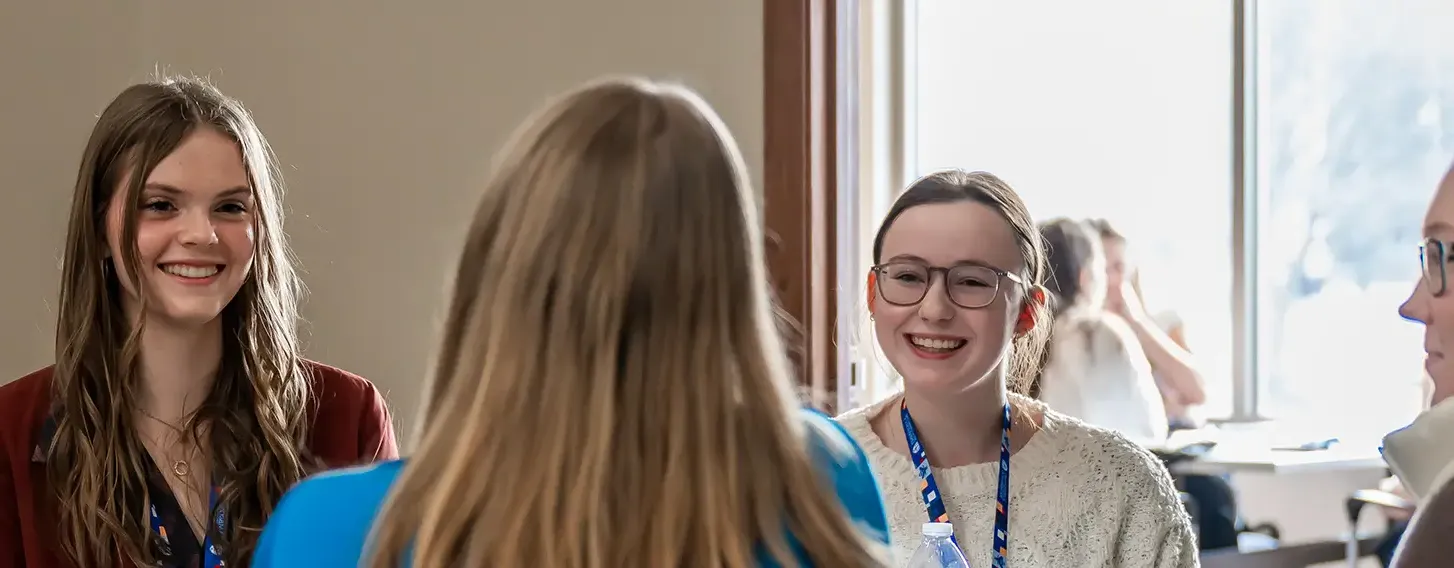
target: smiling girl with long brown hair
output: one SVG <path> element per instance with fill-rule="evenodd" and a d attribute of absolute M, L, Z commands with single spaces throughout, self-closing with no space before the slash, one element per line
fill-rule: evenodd
<path fill-rule="evenodd" d="M 313 470 L 396 457 L 393 431 L 383 399 L 366 379 L 302 359 L 297 332 L 300 285 L 283 233 L 281 187 L 269 148 L 250 115 L 238 102 L 198 79 L 167 79 L 128 87 L 101 113 L 83 155 L 74 194 L 62 268 L 55 364 L 0 388 L 0 566 L 117 566 L 246 567 L 265 520 L 285 491 Z"/>

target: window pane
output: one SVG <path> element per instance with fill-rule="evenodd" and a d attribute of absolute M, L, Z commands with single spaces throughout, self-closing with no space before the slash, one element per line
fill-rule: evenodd
<path fill-rule="evenodd" d="M 1178 316 L 1208 380 L 1209 415 L 1225 415 L 1231 408 L 1231 270 L 1230 229 L 1231 11 L 1223 2 L 1167 2 L 1147 0 L 1055 3 L 1053 18 L 1039 3 L 980 0 L 921 0 L 908 35 L 916 64 L 910 124 L 915 150 L 911 164 L 917 174 L 948 167 L 987 170 L 1006 178 L 1021 194 L 1038 220 L 1059 216 L 1107 218 L 1129 235 L 1149 310 Z"/>
<path fill-rule="evenodd" d="M 1258 261 L 1260 404 L 1266 415 L 1324 419 L 1366 432 L 1381 432 L 1406 422 L 1422 405 L 1422 331 L 1417 325 L 1402 321 L 1395 312 L 1418 276 L 1417 240 L 1425 207 L 1454 150 L 1454 42 L 1449 42 L 1449 22 L 1454 20 L 1454 3 L 1434 0 L 1397 3 L 1398 8 L 1364 0 L 1283 0 L 1258 3 L 1257 149 L 1260 202 Z"/>

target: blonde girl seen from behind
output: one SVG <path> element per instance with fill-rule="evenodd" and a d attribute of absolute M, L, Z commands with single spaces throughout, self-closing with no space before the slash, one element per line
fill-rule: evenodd
<path fill-rule="evenodd" d="M 759 207 L 735 143 L 711 108 L 686 88 L 628 79 L 592 83 L 555 100 L 528 121 L 498 158 L 467 235 L 426 401 L 417 451 L 405 462 L 315 479 L 295 489 L 265 533 L 261 567 L 306 553 L 311 566 L 345 566 L 361 557 L 368 566 L 739 567 L 764 565 L 877 566 L 884 538 L 882 503 L 861 452 L 832 421 L 800 410 L 767 287 Z M 340 495 L 376 498 L 350 523 L 360 528 L 340 550 L 303 551 L 310 511 Z"/>

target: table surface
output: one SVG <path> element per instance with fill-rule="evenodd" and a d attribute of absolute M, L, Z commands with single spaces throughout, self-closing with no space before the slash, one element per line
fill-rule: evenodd
<path fill-rule="evenodd" d="M 1170 467 L 1174 473 L 1216 475 L 1238 473 L 1252 473 L 1275 474 L 1359 470 L 1381 470 L 1387 467 L 1379 448 L 1381 441 L 1372 439 L 1339 441 L 1326 449 L 1303 450 L 1290 448 L 1302 440 L 1315 440 L 1318 436 L 1282 435 L 1267 426 L 1253 426 L 1215 431 L 1208 439 L 1216 439 L 1216 445 L 1198 458 L 1176 463 Z"/>
<path fill-rule="evenodd" d="M 1377 448 L 1337 445 L 1325 450 L 1292 450 L 1274 449 L 1267 445 L 1237 444 L 1220 444 L 1198 458 L 1174 464 L 1170 468 L 1176 474 L 1192 474 L 1215 475 L 1238 473 L 1254 473 L 1279 474 L 1352 470 L 1381 470 L 1387 467 Z"/>

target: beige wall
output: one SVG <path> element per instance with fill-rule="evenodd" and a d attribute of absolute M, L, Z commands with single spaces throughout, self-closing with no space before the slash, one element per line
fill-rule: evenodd
<path fill-rule="evenodd" d="M 205 75 L 252 108 L 284 166 L 292 213 L 288 225 L 312 294 L 305 310 L 311 332 L 308 356 L 364 374 L 384 390 L 406 430 L 411 424 L 447 286 L 445 274 L 455 254 L 486 161 L 508 132 L 543 96 L 604 73 L 638 73 L 683 81 L 701 91 L 719 110 L 740 141 L 758 180 L 762 161 L 762 3 L 750 0 L 532 0 L 528 2 L 275 0 L 227 3 L 211 2 L 57 0 L 0 3 L 0 183 L 7 205 L 0 209 L 0 252 L 6 275 L 0 282 L 0 383 L 50 363 L 58 257 L 76 164 L 95 116 L 118 90 L 158 68 Z"/>

